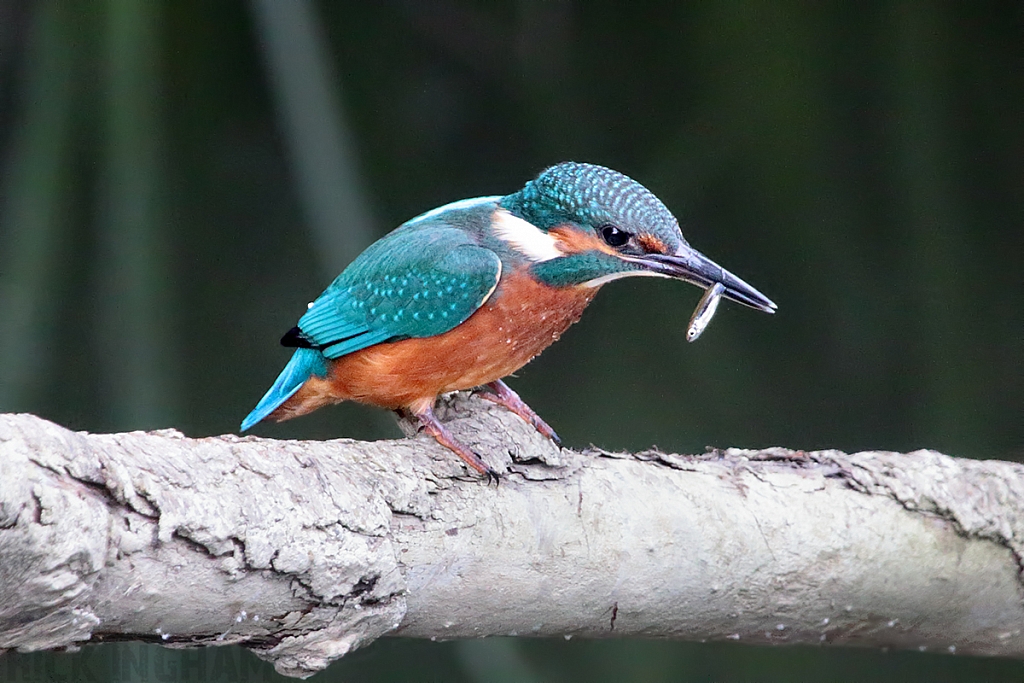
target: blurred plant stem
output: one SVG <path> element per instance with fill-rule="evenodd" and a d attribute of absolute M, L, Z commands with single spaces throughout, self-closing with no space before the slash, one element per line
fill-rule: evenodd
<path fill-rule="evenodd" d="M 160 32 L 161 4 L 147 0 L 107 0 L 102 61 L 104 109 L 104 145 L 96 227 L 98 243 L 97 280 L 97 352 L 109 421 L 112 428 L 152 428 L 172 425 L 177 399 L 175 370 L 180 367 L 171 332 L 171 301 L 170 264 L 161 191 L 165 178 L 162 157 L 164 123 L 161 114 Z"/>
<path fill-rule="evenodd" d="M 326 35 L 310 0 L 279 2 L 275 0 L 252 0 L 251 5 L 261 52 L 269 77 L 279 125 L 284 138 L 297 190 L 320 261 L 319 265 L 326 277 L 333 278 L 372 241 L 375 233 L 369 205 L 356 160 L 355 146 L 340 105 L 339 80 L 334 72 Z"/>
<path fill-rule="evenodd" d="M 54 272 L 67 227 L 66 216 L 70 170 L 67 157 L 72 135 L 71 116 L 77 76 L 74 48 L 75 21 L 54 2 L 40 3 L 30 21 L 31 31 L 27 44 L 24 109 L 15 120 L 6 172 L 0 180 L 0 321 L 0 411 L 27 410 L 41 382 L 42 369 L 50 359 L 46 353 L 55 323 L 57 279 Z"/>
<path fill-rule="evenodd" d="M 955 159 L 949 134 L 953 103 L 947 90 L 951 24 L 946 10 L 900 2 L 892 8 L 894 63 L 892 90 L 895 113 L 892 144 L 896 162 L 894 184 L 902 196 L 899 204 L 906 232 L 905 261 L 913 283 L 910 319 L 917 332 L 909 337 L 917 373 L 914 406 L 910 409 L 914 435 L 920 444 L 940 444 L 944 448 L 976 457 L 992 454 L 979 451 L 974 435 L 986 433 L 978 405 L 970 389 L 976 363 L 968 341 L 976 327 L 974 310 L 963 298 L 969 273 L 975 272 L 970 246 L 963 232 L 963 211 L 956 193 Z"/>

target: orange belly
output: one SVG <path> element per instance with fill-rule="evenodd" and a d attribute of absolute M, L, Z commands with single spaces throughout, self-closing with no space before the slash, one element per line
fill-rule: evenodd
<path fill-rule="evenodd" d="M 538 283 L 522 272 L 515 272 L 504 278 L 491 298 L 461 325 L 441 335 L 379 344 L 331 361 L 326 378 L 311 377 L 295 394 L 270 415 L 270 419 L 284 420 L 304 414 L 328 404 L 351 400 L 393 409 L 430 407 L 440 393 L 472 388 L 504 377 L 518 370 L 560 337 L 567 328 L 577 321 L 596 293 L 596 288 L 553 288 Z"/>

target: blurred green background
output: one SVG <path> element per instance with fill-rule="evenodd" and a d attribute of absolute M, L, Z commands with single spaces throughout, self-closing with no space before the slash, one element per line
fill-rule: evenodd
<path fill-rule="evenodd" d="M 1024 11 L 1021 2 L 648 2 L 389 0 L 383 2 L 82 0 L 75 2 L 0 0 L 0 411 L 31 411 L 72 428 L 96 431 L 175 427 L 194 437 L 234 431 L 290 355 L 276 342 L 345 263 L 375 238 L 424 210 L 461 198 L 514 191 L 548 164 L 568 159 L 605 164 L 644 182 L 677 214 L 692 244 L 780 304 L 774 318 L 726 304 L 697 344 L 684 342 L 686 323 L 700 291 L 677 283 L 637 278 L 606 287 L 581 322 L 510 383 L 572 446 L 700 452 L 706 445 L 905 450 L 926 447 L 961 456 L 1020 460 L 1024 455 Z M 316 681 L 1022 680 L 1022 663 L 924 654 L 640 642 L 492 640 L 444 644 L 386 639 L 331 666 Z M 100 680 L 278 680 L 271 668 L 239 650 L 218 670 L 214 651 L 182 654 L 151 646 L 112 643 L 73 654 L 6 655 L 0 659 L 1 680 L 72 680 L 84 671 Z M 399 432 L 385 412 L 346 404 L 256 433 L 280 438 L 393 437 Z"/>

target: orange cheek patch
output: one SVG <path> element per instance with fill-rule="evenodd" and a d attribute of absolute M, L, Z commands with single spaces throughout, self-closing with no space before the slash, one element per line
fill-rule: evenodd
<path fill-rule="evenodd" d="M 591 233 L 582 231 L 574 227 L 566 225 L 560 225 L 549 230 L 549 234 L 556 240 L 557 248 L 566 253 L 579 253 L 589 251 L 600 251 L 612 255 L 618 255 L 618 253 L 595 235 Z"/>
<path fill-rule="evenodd" d="M 662 240 L 655 236 L 650 234 L 641 234 L 636 237 L 637 242 L 647 253 L 659 253 L 664 254 L 668 253 L 668 249 Z"/>

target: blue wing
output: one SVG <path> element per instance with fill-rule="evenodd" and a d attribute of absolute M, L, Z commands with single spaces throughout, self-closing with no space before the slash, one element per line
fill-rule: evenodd
<path fill-rule="evenodd" d="M 442 334 L 463 322 L 489 298 L 501 277 L 501 262 L 496 253 L 476 244 L 466 232 L 443 224 L 399 228 L 369 247 L 311 304 L 297 326 L 282 342 L 299 347 L 274 384 L 242 424 L 243 432 L 263 420 L 295 393 L 311 375 L 326 376 L 328 359 L 335 359 L 379 343 L 414 337 L 427 337 Z"/>
<path fill-rule="evenodd" d="M 500 258 L 493 251 L 476 245 L 464 231 L 447 226 L 394 232 L 373 245 L 356 259 L 309 308 L 298 324 L 299 337 L 331 360 L 378 343 L 413 337 L 427 337 L 442 334 L 463 322 L 484 303 L 496 286 L 501 274 Z"/>

